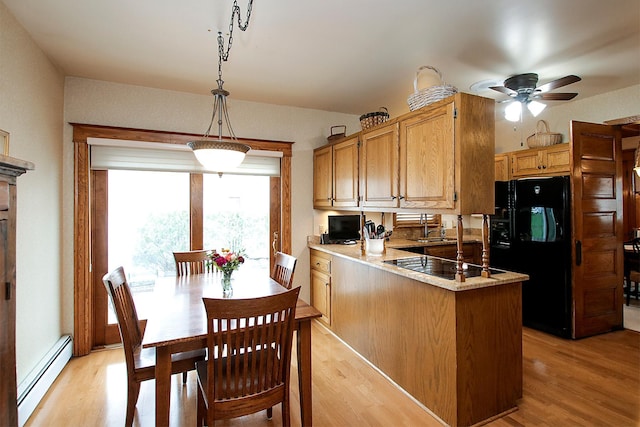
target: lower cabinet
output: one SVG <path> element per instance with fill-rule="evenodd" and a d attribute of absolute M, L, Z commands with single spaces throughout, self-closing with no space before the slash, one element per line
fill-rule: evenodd
<path fill-rule="evenodd" d="M 330 326 L 331 324 L 331 265 L 332 259 L 331 255 L 315 250 L 310 250 L 310 269 L 311 299 L 311 305 L 322 313 L 321 321 Z"/>
<path fill-rule="evenodd" d="M 449 245 L 424 246 L 424 253 L 427 255 L 439 257 L 454 260 L 457 258 L 457 247 L 455 244 Z M 479 243 L 463 243 L 463 261 L 472 264 L 481 264 L 481 257 L 482 245 Z"/>

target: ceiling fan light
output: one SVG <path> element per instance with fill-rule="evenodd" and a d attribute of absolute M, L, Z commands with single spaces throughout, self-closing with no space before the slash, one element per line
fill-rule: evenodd
<path fill-rule="evenodd" d="M 528 111 L 529 110 L 534 117 L 536 117 L 546 108 L 546 104 L 541 103 L 536 101 L 532 101 L 527 104 Z"/>
<path fill-rule="evenodd" d="M 204 139 L 186 143 L 193 151 L 198 161 L 208 170 L 218 172 L 224 172 L 233 170 L 241 164 L 250 147 L 247 145 L 228 140 L 211 140 Z"/>
<path fill-rule="evenodd" d="M 522 105 L 521 103 L 516 101 L 509 104 L 505 109 L 505 119 L 509 121 L 516 122 L 520 120 L 521 113 L 522 109 Z"/>

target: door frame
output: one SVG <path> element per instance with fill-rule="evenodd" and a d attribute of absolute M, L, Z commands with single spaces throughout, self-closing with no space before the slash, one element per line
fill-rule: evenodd
<path fill-rule="evenodd" d="M 74 327 L 73 356 L 80 356 L 88 354 L 93 346 L 95 330 L 94 325 L 94 317 L 91 255 L 92 221 L 93 215 L 90 200 L 92 190 L 88 138 L 101 138 L 179 144 L 185 144 L 189 141 L 202 136 L 195 134 L 74 123 L 70 123 L 73 127 L 74 159 L 74 308 Z M 279 227 L 279 250 L 291 253 L 291 172 L 292 142 L 239 138 L 238 140 L 256 150 L 277 151 L 282 152 L 280 177 L 270 182 L 280 182 L 280 224 L 271 223 L 272 233 L 274 225 Z"/>

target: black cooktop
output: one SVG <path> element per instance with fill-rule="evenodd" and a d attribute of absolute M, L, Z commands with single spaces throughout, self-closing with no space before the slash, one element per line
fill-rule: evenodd
<path fill-rule="evenodd" d="M 384 261 L 386 263 L 410 270 L 431 275 L 450 280 L 455 279 L 456 269 L 456 262 L 451 260 L 425 256 L 414 257 Z M 480 276 L 482 269 L 480 266 L 463 263 L 463 269 L 466 277 L 473 277 Z M 490 269 L 491 274 L 499 273 L 499 270 Z"/>

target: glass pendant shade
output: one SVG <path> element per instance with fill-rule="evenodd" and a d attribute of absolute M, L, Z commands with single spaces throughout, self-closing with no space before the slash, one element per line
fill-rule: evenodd
<path fill-rule="evenodd" d="M 536 101 L 532 101 L 527 104 L 528 111 L 529 110 L 534 117 L 537 117 L 546 107 L 546 105 L 542 103 Z"/>
<path fill-rule="evenodd" d="M 244 144 L 228 140 L 203 139 L 186 143 L 193 151 L 197 159 L 206 169 L 217 172 L 223 172 L 232 170 L 241 164 L 250 147 Z"/>
<path fill-rule="evenodd" d="M 522 109 L 522 105 L 521 103 L 516 101 L 509 104 L 505 109 L 505 119 L 509 121 L 516 122 L 520 120 Z"/>

